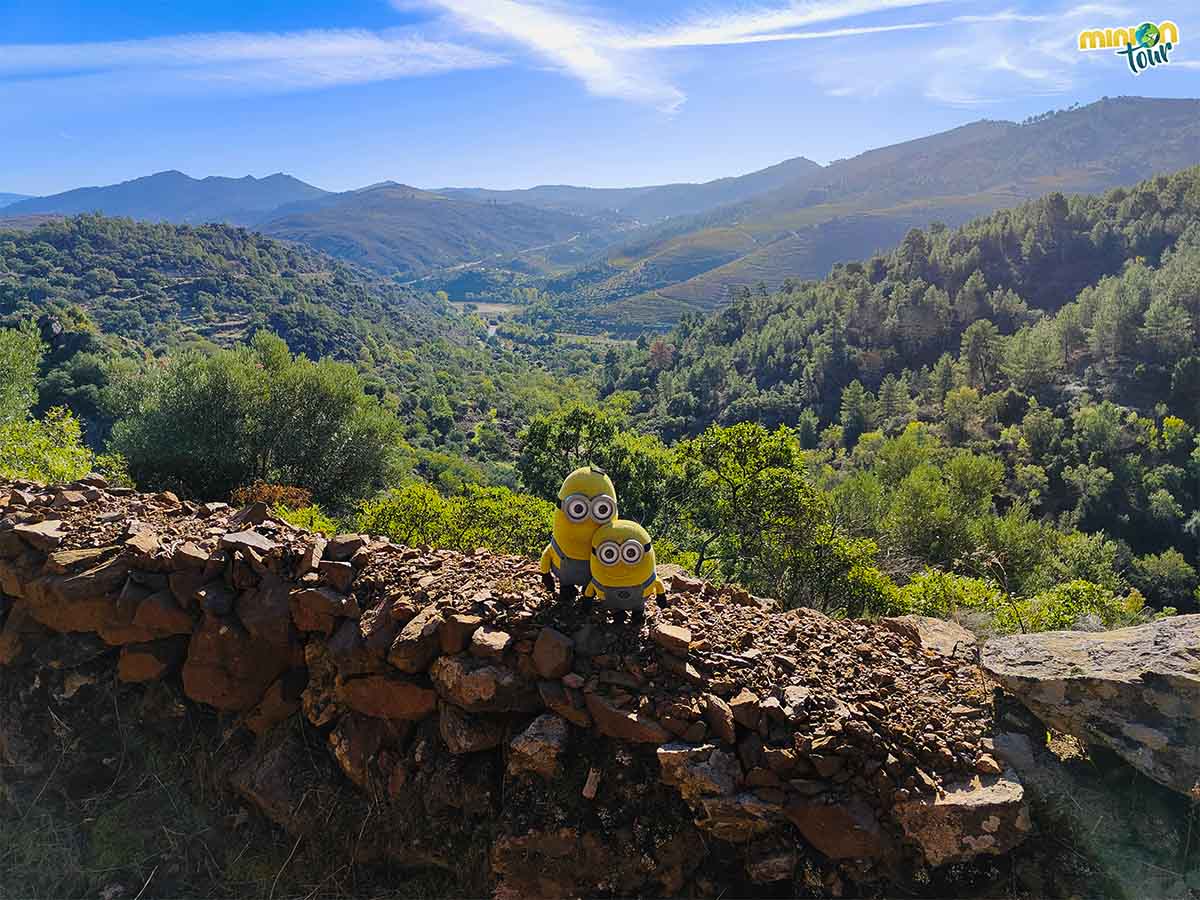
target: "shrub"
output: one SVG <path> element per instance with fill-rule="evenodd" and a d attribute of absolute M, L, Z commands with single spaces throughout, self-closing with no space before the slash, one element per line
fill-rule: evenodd
<path fill-rule="evenodd" d="M 1043 631 L 1068 629 L 1097 624 L 1107 628 L 1120 627 L 1147 619 L 1144 597 L 1136 590 L 1123 597 L 1103 586 L 1082 580 L 1076 580 L 1058 585 L 1048 590 L 1009 606 L 1003 606 L 996 611 L 996 625 L 1005 630 Z"/>
<path fill-rule="evenodd" d="M 537 556 L 546 544 L 552 529 L 554 506 L 546 501 L 501 487 L 465 486 L 461 493 L 445 497 L 424 482 L 411 482 L 361 504 L 356 519 L 356 530 L 386 536 L 400 543 L 469 551 L 480 548 L 526 556 Z"/>
<path fill-rule="evenodd" d="M 135 479 L 152 487 L 174 489 L 193 496 L 228 496 L 234 489 L 257 480 L 305 487 L 319 503 L 349 503 L 380 488 L 397 474 L 401 427 L 394 415 L 365 393 L 363 380 L 351 366 L 325 359 L 318 362 L 292 355 L 281 339 L 261 331 L 249 346 L 207 355 L 180 353 L 149 386 L 134 412 L 115 426 L 111 445 L 128 459 Z"/>
<path fill-rule="evenodd" d="M 899 589 L 899 602 L 904 612 L 920 615 L 942 618 L 952 618 L 964 611 L 995 611 L 1004 604 L 1004 596 L 996 586 L 983 579 L 958 575 L 931 568 L 914 575 L 909 582 Z"/>
<path fill-rule="evenodd" d="M 19 419 L 0 425 L 0 477 L 29 479 L 44 482 L 63 482 L 85 477 L 94 467 L 95 459 L 92 453 L 82 442 L 82 430 L 78 420 L 62 406 L 50 409 L 42 420 Z"/>
<path fill-rule="evenodd" d="M 338 520 L 328 515 L 317 505 L 308 505 L 294 509 L 283 505 L 274 505 L 274 514 L 295 526 L 328 536 L 332 536 L 342 530 L 341 526 Z"/>
<path fill-rule="evenodd" d="M 271 507 L 283 507 L 295 510 L 299 510 L 310 506 L 312 502 L 312 493 L 308 489 L 290 485 L 269 484 L 257 479 L 251 485 L 234 490 L 231 495 L 231 502 L 238 507 L 261 501 Z"/>

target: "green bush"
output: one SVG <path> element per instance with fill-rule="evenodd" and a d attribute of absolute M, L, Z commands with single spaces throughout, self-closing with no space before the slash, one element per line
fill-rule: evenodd
<path fill-rule="evenodd" d="M 461 493 L 446 497 L 424 482 L 411 482 L 361 504 L 356 519 L 356 530 L 386 536 L 400 543 L 413 546 L 423 545 L 465 551 L 481 548 L 531 557 L 539 554 L 547 542 L 552 529 L 554 506 L 546 501 L 499 487 L 464 486 Z"/>
<path fill-rule="evenodd" d="M 283 505 L 276 505 L 273 510 L 276 515 L 295 526 L 328 536 L 332 536 L 342 530 L 341 526 L 338 520 L 326 514 L 319 505 L 310 505 L 294 509 Z"/>
<path fill-rule="evenodd" d="M 27 419 L 11 421 L 0 426 L 0 477 L 29 479 L 42 482 L 64 482 L 82 478 L 94 469 L 96 460 L 92 453 L 82 442 L 82 430 L 77 419 L 64 408 L 57 407 L 48 411 L 42 420 Z"/>
<path fill-rule="evenodd" d="M 292 355 L 281 339 L 261 331 L 250 346 L 211 354 L 184 353 L 174 358 L 165 370 L 149 384 L 136 410 L 114 428 L 112 447 L 127 458 L 135 480 L 150 487 L 168 488 L 204 498 L 226 497 L 235 489 L 258 480 L 306 488 L 319 503 L 348 504 L 384 485 L 397 474 L 401 427 L 394 415 L 365 393 L 362 379 L 350 365 Z"/>
<path fill-rule="evenodd" d="M 900 605 L 906 613 L 942 618 L 952 618 L 964 611 L 993 611 L 1001 608 L 1004 602 L 1004 595 L 991 583 L 982 579 L 958 575 L 935 569 L 926 569 L 916 575 L 898 591 Z"/>
<path fill-rule="evenodd" d="M 1081 580 L 1074 580 L 1054 587 L 1031 597 L 997 609 L 995 617 L 997 626 L 1004 630 L 1034 632 L 1070 629 L 1098 624 L 1108 628 L 1112 628 L 1135 624 L 1148 618 L 1144 597 L 1135 590 L 1122 597 L 1104 586 Z"/>

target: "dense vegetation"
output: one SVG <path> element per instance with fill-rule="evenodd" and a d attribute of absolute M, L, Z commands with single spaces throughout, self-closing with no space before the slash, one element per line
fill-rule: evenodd
<path fill-rule="evenodd" d="M 4 310 L 12 323 L 40 313 L 43 328 L 3 331 L 6 423 L 51 430 L 73 420 L 65 411 L 33 416 L 58 396 L 86 417 L 95 408 L 117 421 L 108 441 L 139 484 L 212 497 L 262 481 L 301 486 L 321 504 L 286 510 L 295 522 L 326 530 L 341 524 L 413 543 L 534 553 L 544 542 L 559 483 L 576 464 L 600 463 L 619 486 L 621 513 L 647 524 L 662 560 L 799 605 L 852 615 L 910 611 L 963 617 L 984 630 L 1107 627 L 1197 605 L 1200 516 L 1200 168 L 1096 197 L 1049 197 L 959 228 L 912 231 L 893 253 L 837 268 L 828 279 L 745 293 L 728 309 L 599 360 L 526 327 L 504 326 L 510 349 L 478 343 L 471 319 L 439 319 L 408 294 L 307 253 L 232 229 L 172 229 L 84 217 L 3 242 Z M 237 265 L 212 279 L 224 302 L 253 318 L 251 345 L 228 350 L 155 330 L 192 314 L 182 295 L 133 296 L 132 289 L 161 278 L 164 263 L 146 264 L 156 233 L 164 237 L 163 259 L 208 247 L 210 266 Z M 342 274 L 307 279 L 330 287 L 333 319 L 350 336 L 325 348 L 272 309 L 289 307 L 306 259 Z M 139 266 L 98 288 L 95 260 L 72 260 L 110 227 L 140 239 Z M 586 388 L 555 389 L 558 375 L 594 373 L 605 400 L 597 404 Z M 57 446 L 81 451 L 75 467 L 96 462 L 68 433 Z M 238 253 L 215 251 L 217 240 L 249 241 Z M 256 270 L 244 257 L 256 246 L 271 262 Z M 39 363 L 38 340 L 50 333 L 52 351 Z"/>
<path fill-rule="evenodd" d="M 435 476 L 445 467 L 470 469 L 477 477 L 504 481 L 516 433 L 531 415 L 553 408 L 564 397 L 589 397 L 593 391 L 579 376 L 592 372 L 595 352 L 584 345 L 567 346 L 526 329 L 506 329 L 504 337 L 488 338 L 484 323 L 474 316 L 457 316 L 441 296 L 415 293 L 311 250 L 226 225 L 195 227 L 145 223 L 87 215 L 48 223 L 29 231 L 0 232 L 0 328 L 37 320 L 46 347 L 37 410 L 65 404 L 77 414 L 93 447 L 102 448 L 114 421 L 129 407 L 128 387 L 171 355 L 192 349 L 204 353 L 246 342 L 258 331 L 269 330 L 283 338 L 291 350 L 314 360 L 327 357 L 353 365 L 364 379 L 365 389 L 399 417 L 404 439 L 423 455 L 423 467 Z"/>

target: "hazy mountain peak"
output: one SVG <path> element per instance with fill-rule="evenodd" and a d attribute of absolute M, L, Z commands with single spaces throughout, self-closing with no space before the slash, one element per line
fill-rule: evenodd
<path fill-rule="evenodd" d="M 5 215 L 52 214 L 68 215 L 99 211 L 109 215 L 187 223 L 224 221 L 236 224 L 252 224 L 271 211 L 289 204 L 316 199 L 327 193 L 281 172 L 259 179 L 249 175 L 239 178 L 213 176 L 197 179 L 177 170 L 171 169 L 107 186 L 81 188 L 49 196 L 22 200 L 5 207 Z"/>

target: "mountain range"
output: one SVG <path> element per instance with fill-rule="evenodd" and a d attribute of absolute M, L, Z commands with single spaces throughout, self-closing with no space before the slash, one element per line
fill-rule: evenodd
<path fill-rule="evenodd" d="M 80 188 L 53 195 L 19 200 L 4 208 L 4 216 L 22 216 L 32 214 L 50 214 L 71 215 L 93 212 L 144 220 L 191 224 L 215 222 L 245 225 L 257 224 L 265 214 L 284 205 L 319 198 L 327 192 L 280 172 L 260 179 L 251 176 L 232 178 L 215 176 L 195 179 L 173 169 L 109 186 Z"/>
<path fill-rule="evenodd" d="M 106 187 L 83 188 L 48 197 L 15 200 L 0 212 L 5 217 L 89 212 L 179 223 L 222 222 L 252 227 L 272 236 L 301 242 L 387 274 L 453 290 L 464 270 L 496 273 L 495 284 L 528 283 L 550 295 L 561 314 L 585 327 L 630 332 L 669 325 L 688 311 L 704 312 L 724 304 L 737 286 L 823 276 L 834 263 L 861 258 L 894 245 L 909 229 L 939 222 L 952 226 L 1047 193 L 1101 191 L 1200 163 L 1200 100 L 1123 97 L 1040 116 L 1023 123 L 984 120 L 824 165 L 799 156 L 754 173 L 702 183 L 613 188 L 543 185 L 527 189 L 444 188 L 432 191 L 389 182 L 335 194 L 288 176 L 194 179 L 174 170 Z"/>
<path fill-rule="evenodd" d="M 798 157 L 743 176 L 723 178 L 703 183 L 683 183 L 631 188 L 591 188 L 566 185 L 545 185 L 523 190 L 491 190 L 476 188 L 445 188 L 438 193 L 469 199 L 524 203 L 534 206 L 579 214 L 599 214 L 612 211 L 645 223 L 682 215 L 691 215 L 728 203 L 735 203 L 783 186 L 821 169 L 819 164 L 803 157 Z"/>
<path fill-rule="evenodd" d="M 29 199 L 28 195 L 12 193 L 0 192 L 0 209 L 22 200 Z"/>
<path fill-rule="evenodd" d="M 1200 163 L 1200 101 L 1118 98 L 1023 123 L 983 121 L 836 162 L 757 197 L 686 218 L 673 219 L 639 234 L 635 241 L 610 249 L 604 264 L 593 268 L 591 283 L 575 291 L 574 304 L 600 323 L 634 327 L 668 324 L 687 311 L 707 311 L 727 302 L 731 288 L 763 282 L 774 288 L 786 278 L 822 278 L 834 263 L 861 258 L 895 245 L 909 229 L 939 222 L 952 226 L 1051 192 L 1098 192 Z"/>

